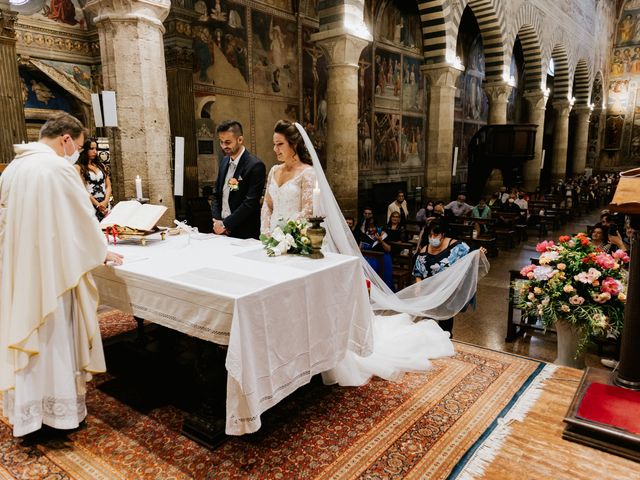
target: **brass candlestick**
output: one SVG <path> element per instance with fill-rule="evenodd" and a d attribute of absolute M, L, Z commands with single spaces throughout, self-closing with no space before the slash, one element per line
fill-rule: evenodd
<path fill-rule="evenodd" d="M 320 225 L 324 221 L 324 217 L 315 216 L 308 218 L 308 221 L 311 225 L 307 229 L 307 235 L 311 243 L 312 251 L 310 258 L 319 259 L 324 258 L 324 256 L 321 249 L 326 232 L 325 228 Z"/>

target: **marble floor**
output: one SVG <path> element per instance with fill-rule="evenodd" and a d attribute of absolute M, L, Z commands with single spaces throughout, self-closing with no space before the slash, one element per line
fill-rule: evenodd
<path fill-rule="evenodd" d="M 512 342 L 506 343 L 509 284 L 509 270 L 517 270 L 530 263 L 530 258 L 539 256 L 534 247 L 543 239 L 529 229 L 529 239 L 509 250 L 501 249 L 497 257 L 489 258 L 491 265 L 490 272 L 479 282 L 476 311 L 470 310 L 455 316 L 454 339 L 465 342 L 501 351 L 514 353 L 546 361 L 553 362 L 556 357 L 556 339 L 553 333 L 534 332 L 523 336 Z M 560 235 L 573 234 L 586 230 L 586 225 L 592 225 L 599 220 L 599 209 L 590 212 L 562 226 L 557 231 L 550 231 L 545 239 L 557 240 Z M 586 358 L 587 365 L 603 368 L 595 349 L 589 351 Z"/>

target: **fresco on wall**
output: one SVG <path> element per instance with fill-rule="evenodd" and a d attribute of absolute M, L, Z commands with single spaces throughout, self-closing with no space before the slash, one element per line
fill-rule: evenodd
<path fill-rule="evenodd" d="M 358 123 L 358 147 L 359 169 L 363 171 L 371 170 L 373 158 L 372 131 L 372 107 L 373 87 L 372 46 L 368 45 L 363 51 L 360 56 L 359 62 L 358 85 L 358 110 L 359 114 Z"/>
<path fill-rule="evenodd" d="M 376 49 L 375 54 L 375 88 L 376 106 L 395 108 L 399 108 L 402 80 L 401 58 L 400 54 L 395 53 L 380 49 Z"/>
<path fill-rule="evenodd" d="M 422 117 L 418 117 L 402 116 L 402 127 L 400 136 L 401 156 L 401 166 L 406 167 L 419 167 L 423 165 L 424 159 L 424 123 Z"/>
<path fill-rule="evenodd" d="M 421 41 L 422 37 L 420 25 L 420 19 L 417 9 L 416 4 L 410 5 L 406 5 L 411 2 L 403 3 L 391 1 L 386 6 L 383 13 L 379 18 L 379 35 L 380 39 L 391 44 L 415 50 L 420 52 Z M 399 7 L 402 7 L 404 11 L 401 11 Z"/>
<path fill-rule="evenodd" d="M 249 87 L 247 36 L 245 21 L 246 15 L 246 7 L 222 0 L 198 0 L 194 7 L 195 11 L 200 14 L 200 18 L 193 24 L 192 31 L 195 62 L 194 69 L 194 83 L 213 84 L 217 86 L 245 90 Z"/>
<path fill-rule="evenodd" d="M 608 107 L 608 113 L 615 114 L 625 113 L 627 109 L 629 100 L 629 79 L 622 79 L 620 80 L 614 80 L 609 82 Z"/>
<path fill-rule="evenodd" d="M 622 137 L 625 115 L 607 115 L 605 124 L 604 145 L 604 150 L 617 150 L 621 148 Z"/>
<path fill-rule="evenodd" d="M 20 69 L 21 86 L 25 108 L 60 110 L 68 112 L 72 111 L 67 92 L 56 84 L 43 76 L 35 74 L 25 69 Z"/>
<path fill-rule="evenodd" d="M 613 50 L 613 54 L 610 61 L 610 70 L 611 76 L 623 76 L 626 74 L 640 74 L 640 46 L 631 47 L 617 48 Z"/>
<path fill-rule="evenodd" d="M 468 180 L 468 146 L 473 136 L 481 127 L 487 124 L 489 104 L 487 95 L 482 87 L 485 71 L 485 63 L 480 33 L 473 37 L 466 33 L 461 36 L 460 42 L 464 42 L 460 46 L 464 58 L 465 70 L 459 77 L 456 84 L 457 88 L 454 106 L 454 136 L 455 142 L 454 147 L 458 146 L 458 155 L 455 174 L 452 179 L 452 187 L 454 192 L 465 191 Z"/>
<path fill-rule="evenodd" d="M 92 88 L 92 71 L 90 66 L 74 64 L 43 59 L 42 62 L 51 66 L 64 73 L 73 79 L 85 88 L 90 89 Z"/>
<path fill-rule="evenodd" d="M 403 75 L 402 98 L 402 105 L 404 110 L 420 112 L 424 111 L 425 106 L 424 91 L 424 83 L 422 73 L 420 70 L 421 63 L 421 59 L 405 56 L 403 58 Z"/>
<path fill-rule="evenodd" d="M 624 9 L 617 27 L 617 37 L 616 44 L 619 46 L 636 44 L 640 44 L 640 0 L 631 0 L 626 2 Z"/>
<path fill-rule="evenodd" d="M 281 95 L 289 97 L 298 97 L 297 29 L 296 24 L 253 9 L 252 14 L 253 42 L 253 67 L 254 89 L 258 93 Z"/>
<path fill-rule="evenodd" d="M 311 41 L 311 36 L 316 30 L 304 27 L 302 31 L 302 45 L 303 105 L 301 122 L 307 131 L 322 163 L 326 163 L 326 152 L 327 110 L 326 94 L 327 84 L 327 59 L 322 49 Z"/>
<path fill-rule="evenodd" d="M 44 20 L 49 23 L 79 28 L 80 29 L 86 29 L 86 22 L 79 0 L 46 0 L 42 2 L 42 8 L 39 12 L 30 16 L 40 20 Z"/>
<path fill-rule="evenodd" d="M 400 115 L 376 112 L 374 118 L 374 138 L 375 144 L 373 168 L 378 169 L 398 168 L 400 161 L 400 141 L 399 137 L 400 131 Z"/>

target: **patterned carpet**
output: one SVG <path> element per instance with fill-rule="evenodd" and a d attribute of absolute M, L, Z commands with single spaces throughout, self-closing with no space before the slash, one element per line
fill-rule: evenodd
<path fill-rule="evenodd" d="M 455 468 L 459 469 L 480 437 L 486 436 L 524 390 L 543 370 L 544 364 L 524 358 L 458 343 L 456 357 L 435 361 L 432 371 L 422 374 L 407 374 L 399 384 L 376 380 L 360 388 L 327 387 L 315 382 L 303 388 L 264 415 L 264 427 L 256 434 L 230 439 L 213 452 L 179 434 L 183 413 L 171 405 L 156 409 L 144 415 L 95 388 L 95 384 L 109 380 L 108 374 L 98 377 L 88 390 L 88 426 L 63 438 L 28 447 L 12 437 L 6 418 L 0 416 L 0 478 L 19 479 L 208 479 L 245 478 L 249 479 L 334 478 L 421 478 L 436 479 L 447 478 Z"/>

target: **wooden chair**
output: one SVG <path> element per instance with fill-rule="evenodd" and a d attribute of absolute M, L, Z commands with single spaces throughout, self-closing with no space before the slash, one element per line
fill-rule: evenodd
<path fill-rule="evenodd" d="M 507 333 L 505 338 L 505 342 L 513 342 L 519 336 L 530 330 L 545 332 L 551 332 L 555 333 L 555 329 L 545 327 L 539 318 L 526 316 L 515 305 L 518 299 L 519 294 L 517 290 L 517 286 L 518 280 L 525 281 L 518 270 L 510 270 L 509 295 L 508 300 L 509 306 L 507 318 Z"/>
<path fill-rule="evenodd" d="M 413 267 L 412 262 L 415 245 L 407 242 L 389 242 L 392 248 L 393 274 L 393 283 L 395 291 L 399 291 L 413 283 L 413 274 L 412 276 Z"/>

